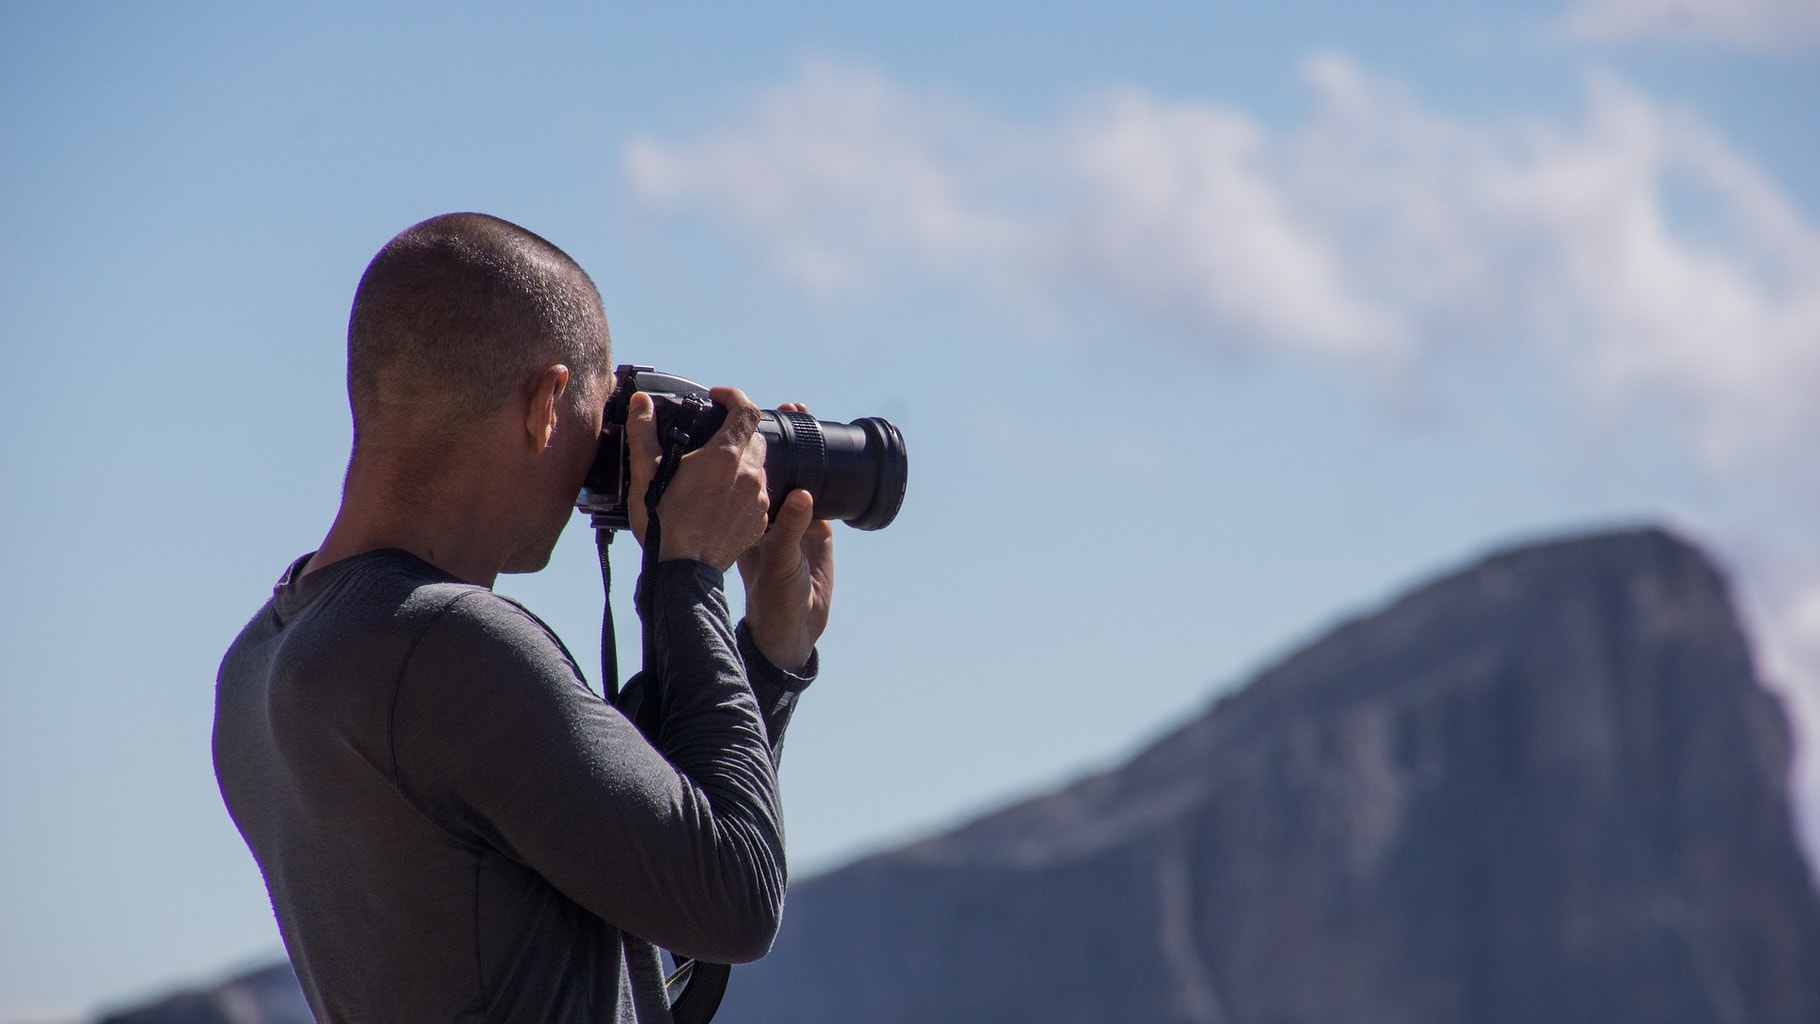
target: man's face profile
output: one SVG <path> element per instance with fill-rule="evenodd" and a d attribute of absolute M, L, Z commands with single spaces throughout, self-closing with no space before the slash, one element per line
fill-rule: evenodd
<path fill-rule="evenodd" d="M 602 373 L 590 382 L 571 376 L 557 402 L 556 421 L 547 446 L 538 461 L 540 484 L 534 494 L 523 495 L 527 505 L 535 503 L 536 508 L 525 508 L 527 517 L 534 517 L 525 530 L 525 542 L 503 570 L 508 573 L 537 572 L 546 566 L 573 512 L 573 505 L 598 450 L 606 392 L 612 385 L 611 377 Z M 594 399 L 575 404 L 570 397 L 571 389 L 578 396 L 594 395 Z"/>

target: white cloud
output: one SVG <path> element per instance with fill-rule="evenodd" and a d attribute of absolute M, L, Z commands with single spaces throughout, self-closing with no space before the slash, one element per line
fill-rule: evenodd
<path fill-rule="evenodd" d="M 1579 123 L 1478 124 L 1434 114 L 1404 90 L 1332 55 L 1311 59 L 1306 73 L 1317 100 L 1314 116 L 1296 131 L 1274 131 L 1240 109 L 1214 102 L 1167 102 L 1133 89 L 1093 98 L 1050 126 L 1009 123 L 957 102 L 906 91 L 871 70 L 822 64 L 761 97 L 747 121 L 688 143 L 635 140 L 625 157 L 632 186 L 653 207 L 701 209 L 743 228 L 784 274 L 819 292 L 858 287 L 911 267 L 1066 307 L 1087 293 L 1216 346 L 1278 351 L 1389 373 L 1433 358 L 1469 358 L 1475 349 L 1535 350 L 1598 418 L 1648 418 L 1681 439 L 1711 468 L 1723 471 L 1784 455 L 1820 424 L 1820 233 L 1749 162 L 1703 125 L 1608 76 L 1592 81 Z"/>
<path fill-rule="evenodd" d="M 1582 123 L 1485 126 L 1439 118 L 1399 91 L 1330 56 L 1310 66 L 1321 104 L 1312 125 L 1285 141 L 1285 188 L 1323 224 L 1329 244 L 1343 255 L 1353 287 L 1407 317 L 1429 352 L 1460 346 L 1468 339 L 1540 347 L 1559 378 L 1603 417 L 1652 416 L 1692 445 L 1708 467 L 1725 471 L 1784 454 L 1820 423 L 1813 396 L 1820 387 L 1820 236 L 1766 179 L 1710 130 L 1607 76 L 1592 82 Z"/>
<path fill-rule="evenodd" d="M 1331 54 L 1307 63 L 1315 113 L 1295 130 L 1276 130 L 1231 104 L 1163 100 L 1132 88 L 1094 97 L 1051 124 L 1012 123 L 955 100 L 914 93 L 867 69 L 821 64 L 760 97 L 746 120 L 690 141 L 635 140 L 625 154 L 630 184 L 653 209 L 696 211 L 742 230 L 781 273 L 820 294 L 873 286 L 906 271 L 944 276 L 1066 313 L 1087 295 L 1207 344 L 1325 362 L 1394 379 L 1431 365 L 1478 366 L 1481 385 L 1497 388 L 1487 351 L 1529 359 L 1599 420 L 1644 423 L 1680 444 L 1718 479 L 1773 492 L 1787 506 L 1820 491 L 1820 468 L 1809 451 L 1820 417 L 1820 232 L 1753 163 L 1695 117 L 1662 104 L 1612 76 L 1594 77 L 1577 120 L 1479 123 L 1435 113 L 1406 90 Z M 1756 568 L 1775 594 L 1764 618 L 1768 658 L 1810 736 L 1820 724 L 1820 588 L 1820 550 L 1798 529 L 1793 551 Z M 1812 848 L 1820 855 L 1820 757 L 1808 752 L 1799 784 Z"/>
<path fill-rule="evenodd" d="M 1408 325 L 1360 297 L 1347 285 L 1340 255 L 1320 224 L 1305 218 L 1298 196 L 1282 187 L 1277 144 L 1248 116 L 1215 105 L 1164 104 L 1136 92 L 1127 92 L 1088 107 L 1062 130 L 1053 161 L 1073 202 L 1058 217 L 1050 251 L 1063 262 L 1047 268 L 1059 285 L 1075 281 L 1108 290 L 1137 308 L 1168 316 L 1216 341 L 1223 337 L 1319 354 L 1381 362 L 1404 357 L 1411 342 Z"/>
<path fill-rule="evenodd" d="M 1582 0 L 1567 16 L 1563 27 L 1571 37 L 1589 41 L 1625 42 L 1631 41 L 1703 43 L 1758 50 L 1791 50 L 1820 43 L 1820 3 L 1815 0 Z"/>
<path fill-rule="evenodd" d="M 685 146 L 635 139 L 625 155 L 629 179 L 642 198 L 658 207 L 700 206 L 749 231 L 780 271 L 815 291 L 859 286 L 900 265 L 956 272 L 996 287 L 1056 296 L 1084 286 L 1224 343 L 1276 346 L 1373 360 L 1394 354 L 1406 344 L 1401 328 L 1345 291 L 1340 269 L 1314 225 L 1300 223 L 1291 197 L 1272 182 L 1272 143 L 1249 117 L 1222 108 L 1192 105 L 1165 106 L 1134 91 L 1092 103 L 1064 126 L 1043 129 L 1004 123 L 954 104 L 906 93 L 867 69 L 817 64 L 792 83 L 764 96 L 748 123 Z"/>
<path fill-rule="evenodd" d="M 659 207 L 704 204 L 762 238 L 771 259 L 788 276 L 816 291 L 825 292 L 860 285 L 885 264 L 905 259 L 931 267 L 992 261 L 1014 247 L 1013 227 L 1004 215 L 968 196 L 986 169 L 963 150 L 984 128 L 968 110 L 901 91 L 880 76 L 864 69 L 818 65 L 809 67 L 797 81 L 760 97 L 748 124 L 681 148 L 642 138 L 629 144 L 625 163 L 631 183 L 643 199 Z"/>

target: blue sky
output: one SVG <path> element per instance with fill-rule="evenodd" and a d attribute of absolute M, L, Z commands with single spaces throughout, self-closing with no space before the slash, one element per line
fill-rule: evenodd
<path fill-rule="evenodd" d="M 912 453 L 911 493 L 898 523 L 878 534 L 840 533 L 836 608 L 820 682 L 795 723 L 783 774 L 794 864 L 813 871 L 1116 759 L 1322 627 L 1490 546 L 1598 525 L 1665 520 L 1732 565 L 1764 659 L 1809 733 L 1820 724 L 1820 541 L 1811 527 L 1820 387 L 1820 3 L 1587 0 L 1550 9 L 1528 4 L 834 4 L 489 7 L 331 4 L 253 12 L 236 5 L 73 4 L 0 7 L 0 310 L 0 557 L 13 576 L 0 608 L 0 1016 L 91 1007 L 275 953 L 278 943 L 256 870 L 218 803 L 206 753 L 215 660 L 289 559 L 315 546 L 333 513 L 349 435 L 340 373 L 347 303 L 364 262 L 392 233 L 434 212 L 476 208 L 520 222 L 570 250 L 601 285 L 619 355 L 841 419 L 882 413 L 901 423 Z M 544 574 L 504 580 L 592 664 L 600 598 L 580 523 Z M 1820 769 L 1798 778 L 1803 813 L 1820 819 Z"/>

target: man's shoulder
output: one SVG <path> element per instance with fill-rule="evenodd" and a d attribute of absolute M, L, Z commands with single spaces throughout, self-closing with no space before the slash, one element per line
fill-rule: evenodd
<path fill-rule="evenodd" d="M 544 622 L 521 603 L 487 588 L 454 581 L 422 581 L 411 589 L 401 626 L 411 634 L 412 650 L 408 660 L 442 678 L 470 675 L 495 685 L 517 676 L 560 682 L 586 678 L 564 644 Z"/>
<path fill-rule="evenodd" d="M 501 648 L 535 660 L 553 656 L 572 665 L 572 660 L 559 638 L 541 619 L 517 601 L 484 588 L 475 587 L 456 590 L 439 589 L 421 594 L 426 607 L 435 609 L 434 631 L 427 639 L 437 643 L 493 649 Z"/>
<path fill-rule="evenodd" d="M 344 676 L 357 666 L 372 672 L 410 660 L 413 649 L 428 641 L 453 650 L 507 646 L 526 651 L 562 649 L 552 632 L 523 606 L 484 587 L 462 581 L 405 551 L 383 550 L 355 555 L 303 575 L 301 559 L 279 582 L 270 601 L 244 629 L 228 653 L 224 669 L 243 653 L 253 656 L 254 668 L 260 663 L 331 669 Z"/>
<path fill-rule="evenodd" d="M 456 651 L 472 651 L 477 656 L 504 651 L 539 662 L 554 657 L 573 666 L 572 659 L 552 630 L 525 606 L 488 588 L 459 580 L 404 552 L 386 552 L 367 567 L 372 577 L 347 598 L 385 621 L 377 628 L 398 630 L 417 641 Z"/>
<path fill-rule="evenodd" d="M 586 689 L 585 676 L 552 631 L 520 604 L 480 586 L 466 583 L 405 552 L 380 551 L 355 556 L 305 574 L 287 572 L 269 602 L 231 645 L 218 673 L 217 710 L 244 705 L 293 711 L 304 721 L 389 722 L 401 692 L 436 694 L 440 700 L 458 695 L 563 694 L 571 687 Z"/>
<path fill-rule="evenodd" d="M 521 608 L 481 586 L 465 582 L 408 552 L 386 548 L 353 556 L 301 575 L 282 580 L 275 594 L 275 608 L 279 615 L 318 616 L 346 625 L 351 620 L 362 621 L 377 629 L 395 628 L 415 633 L 433 621 L 451 617 L 460 622 L 479 622 L 491 619 L 510 620 Z"/>
<path fill-rule="evenodd" d="M 561 640 L 538 618 L 517 602 L 484 588 L 436 589 L 417 595 L 436 612 L 411 639 L 400 665 L 391 712 L 401 738 L 473 736 L 477 730 L 504 728 L 527 717 L 571 722 L 585 716 L 600 699 Z"/>

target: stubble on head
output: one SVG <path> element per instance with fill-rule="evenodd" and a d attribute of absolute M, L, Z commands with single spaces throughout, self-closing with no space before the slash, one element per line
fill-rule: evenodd
<path fill-rule="evenodd" d="M 378 252 L 363 274 L 349 319 L 347 386 L 356 435 L 348 480 L 377 481 L 384 501 L 398 516 L 436 509 L 457 519 L 474 503 L 473 520 L 492 524 L 510 572 L 534 571 L 547 564 L 598 444 L 598 421 L 610 382 L 611 340 L 598 291 L 586 273 L 558 247 L 519 226 L 484 214 L 460 213 L 434 217 L 403 231 Z M 546 451 L 537 451 L 527 400 L 555 366 L 567 367 L 570 377 L 555 405 L 556 426 Z"/>

